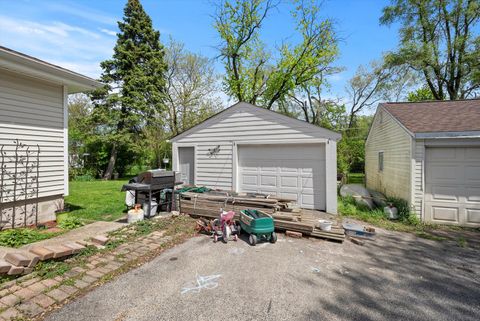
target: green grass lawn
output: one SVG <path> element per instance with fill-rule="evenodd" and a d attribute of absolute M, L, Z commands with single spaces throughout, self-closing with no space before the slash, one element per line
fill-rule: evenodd
<path fill-rule="evenodd" d="M 69 212 L 60 214 L 57 217 L 60 221 L 67 217 L 76 217 L 88 221 L 92 220 L 99 221 L 114 221 L 125 215 L 125 193 L 120 191 L 123 184 L 127 183 L 127 180 L 113 180 L 109 181 L 99 180 L 93 181 L 74 181 L 70 182 L 70 195 L 65 198 L 65 202 L 69 209 Z"/>

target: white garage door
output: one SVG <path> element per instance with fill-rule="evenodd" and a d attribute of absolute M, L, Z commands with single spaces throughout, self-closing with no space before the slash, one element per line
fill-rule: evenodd
<path fill-rule="evenodd" d="M 426 183 L 425 198 L 425 219 L 432 222 L 446 224 L 457 224 L 465 226 L 480 226 L 480 148 L 426 148 L 426 175 L 425 179 Z"/>
<path fill-rule="evenodd" d="M 239 185 L 240 191 L 249 192 L 266 193 L 296 200 L 301 207 L 306 208 L 325 210 L 325 144 L 284 144 L 280 145 L 261 145 L 239 146 L 238 151 L 238 157 L 239 163 L 238 167 Z"/>

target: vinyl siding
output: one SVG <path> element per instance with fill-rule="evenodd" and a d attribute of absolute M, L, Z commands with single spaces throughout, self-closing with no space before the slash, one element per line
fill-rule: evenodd
<path fill-rule="evenodd" d="M 234 188 L 233 174 L 234 164 L 234 143 L 244 141 L 254 142 L 291 140 L 302 139 L 312 139 L 325 138 L 324 129 L 320 128 L 317 130 L 299 121 L 287 121 L 283 116 L 270 112 L 244 107 L 236 109 L 233 113 L 225 112 L 219 116 L 216 122 L 207 126 L 202 126 L 183 137 L 173 142 L 178 145 L 196 145 L 196 161 L 195 184 L 230 190 Z M 208 156 L 208 150 L 216 147 L 220 145 L 220 152 L 215 156 Z"/>
<path fill-rule="evenodd" d="M 411 166 L 412 142 L 412 138 L 387 112 L 380 108 L 377 112 L 366 143 L 365 152 L 365 167 L 367 188 L 379 191 L 389 196 L 395 196 L 406 200 L 410 202 L 411 198 L 411 174 L 410 170 Z M 378 153 L 382 151 L 384 154 L 384 169 L 381 173 L 378 168 Z"/>
<path fill-rule="evenodd" d="M 62 195 L 64 191 L 64 145 L 65 141 L 64 134 L 63 87 L 55 86 L 37 79 L 28 78 L 0 69 L 0 146 L 4 145 L 6 171 L 14 172 L 15 165 L 14 158 L 15 145 L 14 140 L 18 139 L 21 143 L 31 146 L 32 149 L 36 149 L 37 143 L 40 148 L 39 167 L 39 197 Z M 8 188 L 13 186 L 13 179 L 5 178 L 3 186 Z M 5 198 L 3 202 L 9 202 Z"/>

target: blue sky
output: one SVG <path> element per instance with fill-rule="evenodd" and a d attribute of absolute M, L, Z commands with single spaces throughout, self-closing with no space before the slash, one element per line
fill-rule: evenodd
<path fill-rule="evenodd" d="M 96 78 L 101 72 L 99 62 L 111 56 L 117 29 L 116 21 L 121 19 L 126 0 L 55 0 L 0 0 L 0 44 L 2 45 Z M 379 19 L 383 7 L 388 4 L 389 0 L 323 0 L 322 15 L 326 18 L 333 19 L 340 37 L 340 56 L 335 65 L 346 68 L 343 72 L 330 78 L 331 88 L 328 96 L 343 97 L 345 83 L 353 74 L 358 66 L 380 58 L 383 52 L 395 49 L 398 40 L 396 27 L 379 26 Z M 161 31 L 161 41 L 167 41 L 169 36 L 184 43 L 189 50 L 213 58 L 219 54 L 215 48 L 220 42 L 213 27 L 214 0 L 143 0 L 142 4 L 147 12 L 152 18 L 154 27 Z M 263 28 L 262 39 L 272 49 L 284 40 L 295 42 L 296 38 L 289 12 L 291 8 L 289 0 L 282 0 L 281 5 L 271 13 Z M 221 74 L 223 70 L 221 62 L 216 61 L 216 70 Z"/>

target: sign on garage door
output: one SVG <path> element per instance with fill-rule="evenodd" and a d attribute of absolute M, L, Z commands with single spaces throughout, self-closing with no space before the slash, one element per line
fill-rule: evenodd
<path fill-rule="evenodd" d="M 243 192 L 250 192 L 265 193 L 296 200 L 301 207 L 325 210 L 325 144 L 279 144 L 277 145 L 241 145 L 238 149 L 238 161 L 239 190 Z"/>
<path fill-rule="evenodd" d="M 425 194 L 425 219 L 432 222 L 446 224 L 457 224 L 467 226 L 480 226 L 480 148 L 467 147 L 465 148 L 436 148 L 426 148 L 426 175 L 425 179 L 426 183 Z"/>

